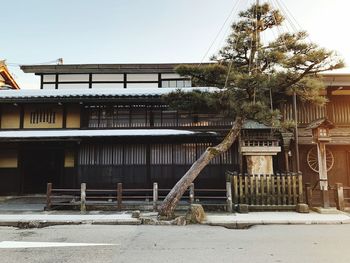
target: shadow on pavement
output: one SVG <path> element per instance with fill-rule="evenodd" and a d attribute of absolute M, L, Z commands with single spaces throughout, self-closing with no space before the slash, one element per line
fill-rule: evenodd
<path fill-rule="evenodd" d="M 22 196 L 12 197 L 2 198 L 0 201 L 0 212 L 4 213 L 5 212 L 40 212 L 44 211 L 45 206 L 46 202 L 46 197 L 44 196 L 31 195 L 29 196 Z"/>

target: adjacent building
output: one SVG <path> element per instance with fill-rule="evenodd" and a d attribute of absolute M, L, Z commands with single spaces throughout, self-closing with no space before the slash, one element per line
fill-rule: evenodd
<path fill-rule="evenodd" d="M 338 70 L 322 73 L 322 76 L 327 88 L 324 94 L 327 98 L 329 102 L 324 106 L 315 106 L 308 103 L 298 103 L 297 112 L 299 141 L 300 161 L 300 169 L 303 175 L 304 182 L 309 182 L 313 185 L 318 181 L 318 164 L 317 149 L 315 144 L 312 139 L 311 131 L 305 128 L 312 122 L 318 119 L 325 118 L 332 122 L 336 127 L 330 131 L 331 140 L 326 147 L 328 178 L 328 182 L 331 186 L 338 182 L 348 186 L 350 185 L 350 70 L 345 68 Z M 292 107 L 292 102 L 281 106 L 281 109 L 285 119 L 294 119 Z M 290 155 L 292 155 L 291 160 L 295 160 L 291 164 L 295 171 L 296 168 L 295 153 L 294 147 L 291 147 Z"/>
<path fill-rule="evenodd" d="M 11 74 L 10 73 L 6 65 L 5 61 L 0 60 L 0 90 L 7 90 L 16 89 L 16 90 L 20 89 L 18 85 Z"/>

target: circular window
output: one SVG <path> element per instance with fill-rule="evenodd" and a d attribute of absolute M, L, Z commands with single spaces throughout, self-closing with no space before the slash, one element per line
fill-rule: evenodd
<path fill-rule="evenodd" d="M 312 170 L 315 172 L 317 172 L 319 171 L 318 162 L 318 156 L 317 149 L 318 148 L 314 147 L 310 149 L 307 154 L 307 161 L 310 168 Z M 334 164 L 334 157 L 332 152 L 328 149 L 326 149 L 326 161 L 327 171 L 330 171 L 332 168 Z"/>

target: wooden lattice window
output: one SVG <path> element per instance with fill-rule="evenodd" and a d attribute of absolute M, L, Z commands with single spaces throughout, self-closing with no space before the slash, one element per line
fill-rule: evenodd
<path fill-rule="evenodd" d="M 38 109 L 30 113 L 30 124 L 48 123 L 51 124 L 55 123 L 56 119 L 56 112 L 51 109 L 43 108 L 45 109 Z"/>

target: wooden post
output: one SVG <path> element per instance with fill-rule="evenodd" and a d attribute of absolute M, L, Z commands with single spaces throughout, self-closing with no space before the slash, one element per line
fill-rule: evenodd
<path fill-rule="evenodd" d="M 329 191 L 327 190 L 321 190 L 321 196 L 322 204 L 323 208 L 328 208 L 330 207 L 329 196 Z"/>
<path fill-rule="evenodd" d="M 282 197 L 281 190 L 281 179 L 280 174 L 277 174 L 277 179 L 276 177 L 277 185 L 277 200 L 276 204 L 279 205 L 283 202 L 280 201 L 282 200 L 281 195 Z"/>
<path fill-rule="evenodd" d="M 266 205 L 271 205 L 271 182 L 270 178 L 271 179 L 270 175 L 266 175 Z"/>
<path fill-rule="evenodd" d="M 321 196 L 322 200 L 322 204 L 323 208 L 329 208 L 330 204 L 329 203 L 328 182 L 327 175 L 326 154 L 326 151 L 325 142 L 319 142 L 317 143 L 318 161 L 319 174 L 320 184 Z"/>
<path fill-rule="evenodd" d="M 303 193 L 302 175 L 300 174 L 298 174 L 298 197 L 299 197 L 298 201 L 299 203 L 303 203 L 304 202 Z"/>
<path fill-rule="evenodd" d="M 310 183 L 306 183 L 305 185 L 306 191 L 306 202 L 311 208 L 312 206 L 312 188 Z"/>
<path fill-rule="evenodd" d="M 289 148 L 286 147 L 284 150 L 285 164 L 285 168 L 286 172 L 290 172 L 289 163 L 289 156 L 288 151 L 289 153 Z"/>
<path fill-rule="evenodd" d="M 51 209 L 52 201 L 51 195 L 52 193 L 52 183 L 47 183 L 46 201 L 46 206 L 45 210 L 49 210 Z"/>
<path fill-rule="evenodd" d="M 120 210 L 122 209 L 122 183 L 118 183 L 117 186 L 117 209 Z"/>
<path fill-rule="evenodd" d="M 254 179 L 253 175 L 247 175 L 249 176 L 250 186 L 250 190 L 249 195 L 250 193 L 250 204 L 253 205 L 254 205 L 256 201 L 255 200 L 254 183 Z"/>
<path fill-rule="evenodd" d="M 193 204 L 194 202 L 194 197 L 195 199 L 194 194 L 195 194 L 194 191 L 194 183 L 191 183 L 189 190 L 189 196 L 190 204 Z"/>
<path fill-rule="evenodd" d="M 259 190 L 259 177 L 258 175 L 254 175 L 255 179 L 255 197 L 256 203 L 255 203 L 256 205 L 260 205 L 260 201 Z"/>
<path fill-rule="evenodd" d="M 297 187 L 297 174 L 293 174 L 292 177 L 292 194 L 293 198 L 292 199 L 293 203 L 291 204 L 296 205 L 297 205 L 298 198 Z"/>
<path fill-rule="evenodd" d="M 159 184 L 155 183 L 153 185 L 153 210 L 154 212 L 157 211 L 158 194 L 158 185 Z"/>
<path fill-rule="evenodd" d="M 284 205 L 288 204 L 286 202 L 286 176 L 283 172 L 281 175 L 281 185 L 282 183 L 281 192 L 282 200 L 281 204 Z"/>
<path fill-rule="evenodd" d="M 234 204 L 237 204 L 238 202 L 238 180 L 237 176 L 238 177 L 237 173 L 234 173 L 233 176 L 233 181 L 232 179 L 233 187 L 233 200 Z"/>
<path fill-rule="evenodd" d="M 265 196 L 265 192 L 266 176 L 264 175 L 260 175 L 260 183 L 261 199 L 261 205 L 266 205 Z"/>
<path fill-rule="evenodd" d="M 80 203 L 81 201 L 80 211 L 82 212 L 86 212 L 86 183 L 81 183 L 81 198 Z"/>
<path fill-rule="evenodd" d="M 276 201 L 276 197 L 275 199 L 276 196 L 275 185 L 275 176 L 273 175 L 271 175 L 271 201 L 272 205 L 277 205 Z"/>
<path fill-rule="evenodd" d="M 249 193 L 248 176 L 250 175 L 246 175 L 244 178 L 244 192 L 245 200 L 245 204 L 249 204 Z"/>
<path fill-rule="evenodd" d="M 290 205 L 292 204 L 292 189 L 291 180 L 291 176 L 290 174 L 286 174 L 287 178 L 287 189 L 288 197 L 287 204 Z"/>
<path fill-rule="evenodd" d="M 337 209 L 341 211 L 344 211 L 344 197 L 343 184 L 341 183 L 336 183 L 335 195 L 336 205 Z"/>
<path fill-rule="evenodd" d="M 232 213 L 232 197 L 231 184 L 230 182 L 226 182 L 226 188 L 227 204 L 227 211 L 231 213 Z"/>
<path fill-rule="evenodd" d="M 240 175 L 238 178 L 239 182 L 239 204 L 243 204 L 244 203 L 243 198 L 243 179 L 244 175 Z"/>

